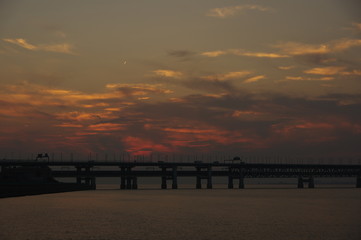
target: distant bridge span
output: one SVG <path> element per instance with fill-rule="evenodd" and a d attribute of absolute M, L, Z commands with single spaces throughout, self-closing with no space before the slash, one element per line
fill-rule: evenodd
<path fill-rule="evenodd" d="M 144 162 L 104 161 L 40 161 L 18 160 L 0 160 L 1 169 L 11 168 L 23 166 L 37 167 L 46 166 L 53 167 L 53 177 L 74 177 L 77 183 L 82 183 L 96 187 L 96 177 L 120 177 L 120 189 L 138 189 L 138 177 L 157 177 L 161 178 L 161 189 L 167 189 L 167 180 L 171 180 L 171 185 L 173 189 L 178 189 L 178 177 L 196 177 L 196 188 L 202 188 L 202 179 L 207 179 L 207 188 L 213 188 L 212 178 L 220 176 L 228 178 L 228 188 L 234 188 L 234 180 L 238 180 L 238 188 L 244 188 L 244 178 L 298 178 L 298 188 L 303 188 L 305 182 L 307 182 L 309 188 L 314 188 L 314 177 L 356 177 L 356 187 L 361 189 L 361 165 L 323 164 L 276 164 L 260 163 L 226 162 L 212 162 L 210 163 L 198 161 L 192 162 L 166 162 L 162 161 L 154 162 Z"/>

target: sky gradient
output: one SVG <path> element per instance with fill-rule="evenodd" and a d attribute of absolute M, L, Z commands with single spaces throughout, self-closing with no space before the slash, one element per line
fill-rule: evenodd
<path fill-rule="evenodd" d="M 275 155 L 329 157 L 361 157 L 361 29 L 360 0 L 319 0 L 311 1 L 267 0 L 251 1 L 188 0 L 178 1 L 160 0 L 114 1 L 79 0 L 75 1 L 18 0 L 0 2 L 0 152 L 127 152 L 134 155 L 157 153 L 180 153 L 184 154 L 222 152 L 233 154 Z"/>

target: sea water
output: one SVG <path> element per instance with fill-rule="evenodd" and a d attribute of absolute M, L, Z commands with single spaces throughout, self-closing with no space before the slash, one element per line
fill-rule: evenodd
<path fill-rule="evenodd" d="M 0 199 L 0 240 L 7 240 L 53 240 L 108 240 L 125 239 L 129 240 L 142 239 L 227 239 L 312 240 L 316 239 L 327 240 L 361 240 L 361 189 L 351 188 L 318 188 L 312 189 L 280 188 L 216 189 L 202 189 L 198 190 L 188 188 L 173 190 L 161 190 L 151 189 L 127 190 L 107 189 L 104 185 L 101 190 L 61 193 Z"/>

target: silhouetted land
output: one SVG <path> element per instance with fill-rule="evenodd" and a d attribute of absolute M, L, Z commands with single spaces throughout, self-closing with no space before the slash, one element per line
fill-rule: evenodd
<path fill-rule="evenodd" d="M 87 185 L 83 184 L 69 183 L 64 183 L 56 181 L 52 176 L 52 172 L 50 168 L 46 166 L 22 166 L 20 167 L 13 167 L 3 168 L 0 174 L 0 198 L 7 197 L 11 197 L 29 195 L 33 195 L 49 193 L 67 192 L 70 191 L 87 190 L 91 188 Z"/>

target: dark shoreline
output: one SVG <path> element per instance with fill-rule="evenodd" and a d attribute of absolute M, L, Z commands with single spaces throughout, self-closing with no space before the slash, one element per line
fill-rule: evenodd
<path fill-rule="evenodd" d="M 0 198 L 16 197 L 25 196 L 56 193 L 76 191 L 91 190 L 95 188 L 88 185 L 72 183 L 45 183 L 43 184 L 0 184 Z"/>

